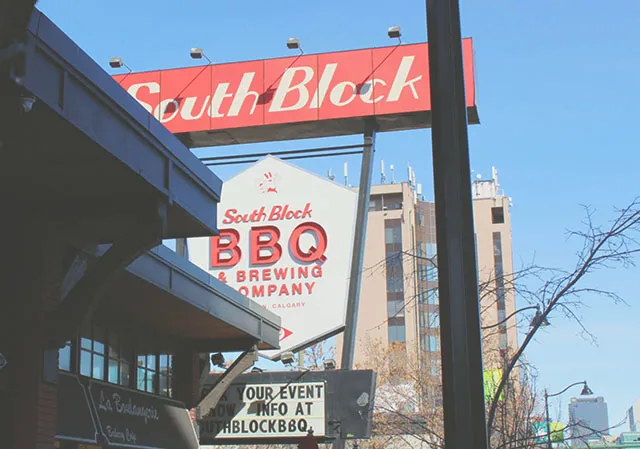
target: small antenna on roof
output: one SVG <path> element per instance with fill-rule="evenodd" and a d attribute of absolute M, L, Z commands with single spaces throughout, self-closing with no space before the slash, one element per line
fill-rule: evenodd
<path fill-rule="evenodd" d="M 346 162 L 344 162 L 344 178 L 345 186 L 348 186 L 348 163 Z"/>

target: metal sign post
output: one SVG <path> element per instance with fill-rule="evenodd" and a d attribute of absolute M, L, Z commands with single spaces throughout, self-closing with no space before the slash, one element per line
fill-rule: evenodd
<path fill-rule="evenodd" d="M 352 370 L 356 337 L 356 328 L 361 282 L 361 274 L 364 257 L 368 211 L 375 146 L 376 124 L 374 120 L 365 120 L 364 145 L 359 186 L 357 207 L 356 224 L 354 236 L 354 242 L 349 283 L 348 299 L 346 317 L 346 323 L 341 364 L 341 369 Z"/>
<path fill-rule="evenodd" d="M 346 325 L 344 333 L 342 357 L 340 367 L 344 370 L 351 370 L 353 366 L 354 353 L 355 349 L 357 320 L 361 281 L 361 275 L 364 258 L 364 250 L 366 239 L 366 232 L 373 165 L 375 148 L 376 122 L 372 119 L 365 120 L 364 145 L 359 185 L 355 231 L 349 283 L 349 288 L 346 317 Z M 345 439 L 337 438 L 334 442 L 333 449 L 341 449 L 345 447 Z"/>
<path fill-rule="evenodd" d="M 487 433 L 485 419 L 480 322 L 471 190 L 460 21 L 458 0 L 426 0 L 431 101 L 432 105 L 432 136 L 440 305 L 441 341 L 445 444 L 446 449 L 487 449 Z"/>

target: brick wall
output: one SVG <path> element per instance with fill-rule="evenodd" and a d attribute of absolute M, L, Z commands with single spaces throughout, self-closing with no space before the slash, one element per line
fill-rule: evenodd
<path fill-rule="evenodd" d="M 44 384 L 42 377 L 44 366 L 43 352 L 47 339 L 46 330 L 48 314 L 56 305 L 60 299 L 59 294 L 64 268 L 62 264 L 63 244 L 52 235 L 47 235 L 25 228 L 14 255 L 14 278 L 10 281 L 13 285 L 15 313 L 12 337 L 11 375 L 10 382 L 15 393 L 13 408 L 14 423 L 13 428 L 14 443 L 13 449 L 54 449 L 57 421 L 57 389 L 55 384 Z M 55 358 L 48 363 L 56 363 Z"/>
<path fill-rule="evenodd" d="M 30 335 L 25 335 L 20 344 L 21 351 L 14 356 L 14 366 L 16 374 L 14 381 L 15 389 L 17 393 L 14 403 L 14 431 L 15 449 L 53 449 L 57 422 L 57 389 L 55 385 L 47 385 L 42 382 L 42 340 L 40 332 L 34 332 Z"/>

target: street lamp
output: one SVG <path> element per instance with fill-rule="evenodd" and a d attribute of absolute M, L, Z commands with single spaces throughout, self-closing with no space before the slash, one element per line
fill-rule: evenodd
<path fill-rule="evenodd" d="M 223 354 L 221 353 L 214 353 L 216 354 L 211 354 L 210 359 L 212 364 L 220 368 L 225 368 L 225 359 Z"/>
<path fill-rule="evenodd" d="M 334 359 L 326 359 L 328 360 L 324 360 L 323 365 L 325 370 L 335 370 L 337 365 Z"/>
<path fill-rule="evenodd" d="M 288 49 L 298 49 L 300 52 L 300 54 L 304 54 L 304 52 L 301 47 L 299 38 L 292 37 L 288 39 L 286 44 Z"/>
<path fill-rule="evenodd" d="M 391 39 L 398 39 L 400 45 L 402 43 L 401 38 L 401 28 L 398 26 L 392 26 L 388 28 L 388 37 Z"/>
<path fill-rule="evenodd" d="M 210 63 L 208 64 L 213 64 L 209 57 L 205 54 L 202 48 L 191 48 L 190 53 L 190 57 L 193 59 L 202 59 L 203 57 Z"/>
<path fill-rule="evenodd" d="M 295 357 L 292 351 L 286 351 L 281 354 L 280 360 L 283 364 L 288 365 L 288 366 L 293 364 L 295 360 Z"/>
<path fill-rule="evenodd" d="M 133 70 L 119 57 L 112 57 L 109 62 L 109 66 L 112 68 L 118 68 L 125 67 L 128 71 L 130 74 Z"/>
<path fill-rule="evenodd" d="M 550 325 L 550 324 L 546 317 L 543 316 L 540 311 L 538 307 L 536 313 L 534 316 L 531 322 L 531 327 L 535 327 L 537 325 L 540 327 L 546 327 Z"/>
<path fill-rule="evenodd" d="M 580 394 L 583 396 L 588 395 L 593 395 L 593 391 L 589 388 L 586 381 L 579 381 L 581 382 L 576 382 L 568 386 L 559 392 L 558 393 L 548 394 L 545 388 L 544 397 L 545 402 L 546 422 L 547 444 L 548 449 L 552 449 L 551 434 L 550 420 L 549 413 L 548 398 L 560 395 L 567 391 L 571 387 L 579 385 L 583 385 L 583 388 Z"/>

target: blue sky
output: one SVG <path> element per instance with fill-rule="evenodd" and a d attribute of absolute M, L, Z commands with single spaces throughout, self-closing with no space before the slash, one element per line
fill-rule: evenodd
<path fill-rule="evenodd" d="M 624 205 L 640 192 L 636 175 L 638 163 L 635 106 L 640 97 L 635 87 L 640 67 L 636 40 L 640 3 L 635 0 L 617 0 L 613 9 L 598 2 L 543 0 L 535 2 L 461 0 L 463 35 L 475 38 L 477 97 L 481 123 L 469 129 L 472 169 L 488 177 L 492 164 L 498 167 L 501 184 L 514 203 L 512 210 L 515 263 L 535 261 L 539 264 L 569 268 L 575 259 L 576 242 L 567 241 L 565 229 L 579 227 L 583 216 L 580 203 L 595 206 L 602 221 L 611 217 L 611 207 Z M 191 65 L 187 50 L 200 45 L 215 62 L 268 58 L 289 55 L 284 43 L 288 37 L 299 36 L 307 53 L 387 45 L 386 27 L 401 25 L 404 43 L 426 41 L 425 1 L 333 0 L 306 2 L 281 0 L 221 2 L 188 0 L 177 2 L 143 0 L 98 2 L 40 0 L 39 7 L 107 70 L 108 57 L 120 56 L 136 71 Z M 625 298 L 629 305 L 617 305 L 598 297 L 584 297 L 587 307 L 579 311 L 586 325 L 598 338 L 598 346 L 578 336 L 579 327 L 560 316 L 551 316 L 552 326 L 544 331 L 526 354 L 539 370 L 539 386 L 555 391 L 574 381 L 586 379 L 595 393 L 604 396 L 609 405 L 611 423 L 619 421 L 633 401 L 640 397 L 640 384 L 637 379 L 640 363 L 634 352 L 640 342 L 637 269 L 600 272 L 590 279 L 592 286 L 614 290 Z M 406 178 L 406 165 L 410 160 L 429 199 L 432 182 L 429 130 L 379 134 L 377 158 L 396 165 L 399 180 Z M 329 167 L 340 176 L 345 159 L 350 163 L 353 181 L 357 180 L 358 157 L 307 162 L 299 164 L 323 174 Z M 304 148 L 319 142 L 288 142 L 264 145 L 260 149 Z M 552 405 L 566 420 L 569 393 Z M 321 144 L 358 142 L 357 136 L 338 139 L 325 139 Z M 234 173 L 235 168 L 216 172 L 224 179 Z M 197 150 L 199 155 L 212 154 L 219 150 Z"/>

